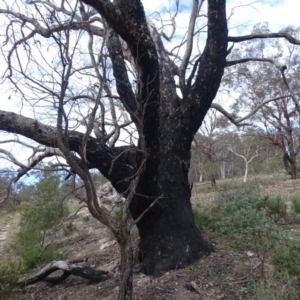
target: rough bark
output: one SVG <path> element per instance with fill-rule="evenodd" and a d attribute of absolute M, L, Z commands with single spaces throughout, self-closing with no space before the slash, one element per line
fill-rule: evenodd
<path fill-rule="evenodd" d="M 155 166 L 147 169 L 138 186 L 137 193 L 145 196 L 137 196 L 134 198 L 130 208 L 134 219 L 150 204 L 157 195 L 164 195 L 158 202 L 137 224 L 140 236 L 139 257 L 143 263 L 143 271 L 148 274 L 159 275 L 166 270 L 184 267 L 205 254 L 213 251 L 213 247 L 204 241 L 194 222 L 190 200 L 191 193 L 188 181 L 189 156 L 189 152 L 182 149 L 173 150 L 169 149 L 163 154 L 156 156 Z M 177 144 L 180 149 L 181 145 Z"/>

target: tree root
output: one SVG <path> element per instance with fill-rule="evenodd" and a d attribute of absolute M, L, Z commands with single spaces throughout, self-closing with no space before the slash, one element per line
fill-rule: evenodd
<path fill-rule="evenodd" d="M 84 266 L 79 266 L 73 263 L 68 262 L 64 261 L 53 261 L 47 265 L 41 270 L 33 275 L 27 278 L 21 278 L 18 282 L 18 284 L 27 286 L 38 282 L 43 281 L 51 283 L 57 283 L 63 281 L 71 275 L 80 276 L 86 279 L 96 282 L 101 282 L 107 280 L 109 277 L 108 272 L 100 270 L 96 270 L 90 267 Z M 61 276 L 52 277 L 48 277 L 49 275 L 58 270 L 64 271 Z"/>

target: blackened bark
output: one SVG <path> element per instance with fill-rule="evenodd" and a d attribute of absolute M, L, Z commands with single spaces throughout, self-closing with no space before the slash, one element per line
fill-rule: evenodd
<path fill-rule="evenodd" d="M 171 269 L 181 268 L 191 263 L 204 255 L 213 251 L 213 247 L 202 238 L 201 234 L 195 225 L 190 199 L 191 192 L 188 180 L 188 174 L 190 158 L 190 154 L 189 143 L 180 143 L 177 139 L 182 139 L 182 134 L 174 134 L 169 137 L 173 143 L 171 148 L 163 147 L 161 151 L 148 160 L 145 172 L 140 180 L 137 190 L 139 196 L 135 196 L 130 208 L 133 218 L 137 218 L 152 201 L 158 196 L 163 196 L 153 208 L 147 212 L 137 225 L 140 234 L 139 257 L 143 263 L 143 271 L 148 274 L 159 275 L 164 272 Z"/>
<path fill-rule="evenodd" d="M 92 168 L 97 168 L 105 176 L 113 182 L 118 183 L 116 186 L 119 192 L 123 192 L 128 189 L 129 183 L 126 179 L 131 177 L 135 174 L 140 162 L 141 153 L 135 146 L 123 146 L 111 148 L 104 144 L 100 141 L 93 137 L 89 137 L 87 144 L 87 158 Z M 8 132 L 22 135 L 43 145 L 55 148 L 57 147 L 57 128 L 49 126 L 30 118 L 10 112 L 0 110 L 0 129 Z M 72 131 L 68 133 L 68 142 L 71 150 L 79 153 L 82 141 L 83 135 L 81 132 Z"/>

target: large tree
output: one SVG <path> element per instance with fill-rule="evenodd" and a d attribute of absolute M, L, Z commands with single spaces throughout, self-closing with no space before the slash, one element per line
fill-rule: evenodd
<path fill-rule="evenodd" d="M 105 212 L 99 212 L 95 197 L 95 190 L 89 180 L 88 169 L 96 169 L 111 181 L 116 190 L 131 198 L 129 209 L 133 218 L 138 220 L 140 258 L 146 273 L 156 275 L 166 270 L 185 266 L 214 249 L 202 237 L 194 222 L 190 200 L 191 192 L 188 180 L 192 141 L 215 97 L 220 85 L 225 67 L 231 65 L 225 60 L 229 53 L 228 42 L 241 42 L 252 38 L 283 37 L 296 44 L 300 43 L 286 33 L 270 34 L 259 34 L 241 37 L 228 37 L 225 0 L 207 0 L 207 7 L 202 7 L 204 1 L 193 0 L 186 34 L 179 42 L 176 33 L 176 18 L 178 11 L 178 0 L 167 24 L 158 13 L 156 23 L 147 19 L 141 0 L 115 0 L 45 1 L 17 1 L 0 9 L 0 13 L 7 18 L 4 44 L 1 50 L 7 62 L 6 78 L 12 86 L 12 99 L 18 95 L 27 111 L 30 107 L 33 118 L 11 112 L 0 111 L 0 130 L 21 135 L 45 147 L 28 145 L 34 150 L 28 165 L 21 163 L 11 155 L 11 159 L 20 166 L 18 179 L 44 158 L 55 155 L 63 156 L 73 171 L 82 178 L 87 192 L 88 203 L 91 213 L 103 223 L 108 224 L 108 217 Z M 204 47 L 195 42 L 198 35 L 205 36 Z M 128 144 L 115 144 L 122 137 Z M 169 41 L 177 42 L 176 46 L 164 45 Z M 24 146 L 29 144 L 19 139 L 15 141 Z M 145 213 L 154 200 L 156 204 Z M 202 8 L 206 13 L 199 13 Z"/>

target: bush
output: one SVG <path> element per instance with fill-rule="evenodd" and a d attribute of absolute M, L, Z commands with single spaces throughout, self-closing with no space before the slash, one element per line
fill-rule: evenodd
<path fill-rule="evenodd" d="M 199 189 L 198 187 L 198 192 L 201 193 L 209 193 L 213 190 L 212 189 L 211 185 L 203 185 L 202 187 L 201 185 Z"/>
<path fill-rule="evenodd" d="M 205 229 L 209 229 L 214 227 L 213 226 L 214 221 L 210 214 L 206 212 L 202 212 L 198 209 L 197 208 L 193 208 L 193 213 L 196 226 L 200 229 L 198 230 L 204 231 Z"/>
<path fill-rule="evenodd" d="M 225 192 L 218 194 L 215 200 L 214 206 L 212 211 L 214 220 L 215 220 L 212 225 L 213 234 L 218 237 L 224 238 L 226 243 L 230 243 L 230 246 L 240 250 L 250 250 L 249 249 L 253 250 L 262 262 L 262 277 L 263 275 L 263 267 L 267 252 L 274 248 L 277 242 L 282 230 L 277 226 L 268 218 L 265 210 L 260 208 L 262 201 L 258 192 L 252 185 L 249 186 L 241 187 L 238 191 L 229 193 Z"/>
<path fill-rule="evenodd" d="M 27 211 L 30 208 L 31 204 L 27 201 L 22 201 L 22 202 L 18 204 L 15 208 L 16 211 L 21 212 Z"/>
<path fill-rule="evenodd" d="M 57 251 L 50 245 L 45 243 L 45 238 L 44 234 L 31 224 L 27 224 L 21 228 L 17 235 L 13 244 L 12 243 L 12 248 L 15 252 L 23 261 L 23 266 L 26 271 L 36 267 L 37 266 L 42 263 L 51 261 L 51 260 L 55 259 L 59 256 Z"/>
<path fill-rule="evenodd" d="M 292 208 L 295 213 L 300 214 L 300 194 L 296 195 L 294 195 L 291 199 L 292 204 Z"/>
<path fill-rule="evenodd" d="M 124 205 L 122 203 L 120 206 L 114 209 L 113 213 L 113 217 L 116 221 L 121 222 L 122 220 L 123 213 L 123 209 Z"/>
<path fill-rule="evenodd" d="M 17 255 L 23 260 L 24 269 L 28 270 L 37 266 L 41 263 L 50 261 L 58 257 L 58 253 L 51 244 L 53 237 L 58 230 L 57 226 L 61 219 L 67 212 L 66 207 L 61 204 L 59 197 L 59 178 L 54 176 L 47 176 L 37 184 L 37 188 L 36 192 L 37 200 L 30 205 L 20 204 L 23 209 L 20 224 L 20 230 L 16 235 L 12 247 Z"/>
<path fill-rule="evenodd" d="M 255 295 L 255 299 L 260 300 L 281 300 L 283 299 L 288 300 L 292 300 L 299 299 L 299 296 L 297 284 L 297 277 L 292 277 L 286 272 L 275 272 L 269 275 L 265 281 L 261 281 L 255 284 L 253 289 Z"/>
<path fill-rule="evenodd" d="M 268 198 L 266 201 L 266 206 L 267 214 L 276 222 L 278 222 L 280 219 L 285 218 L 286 214 L 286 205 L 284 201 L 280 195 L 276 195 L 278 196 Z"/>
<path fill-rule="evenodd" d="M 299 276 L 300 274 L 300 242 L 296 240 L 292 240 L 288 238 L 284 238 L 278 245 L 274 250 L 273 255 L 272 253 L 271 260 L 272 262 L 278 270 L 287 270 L 290 275 L 295 275 Z"/>
<path fill-rule="evenodd" d="M 0 260 L 0 297 L 2 300 L 6 296 L 8 296 L 15 287 L 19 277 L 22 272 L 22 261 L 19 259 L 13 259 L 9 257 L 2 257 Z"/>
<path fill-rule="evenodd" d="M 124 203 L 122 202 L 121 201 L 120 205 L 113 210 L 113 217 L 116 221 L 120 222 L 122 221 L 123 213 Z M 132 219 L 132 218 L 129 211 L 127 213 L 129 214 L 129 218 Z"/>

